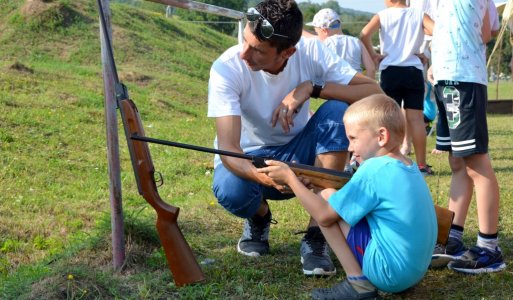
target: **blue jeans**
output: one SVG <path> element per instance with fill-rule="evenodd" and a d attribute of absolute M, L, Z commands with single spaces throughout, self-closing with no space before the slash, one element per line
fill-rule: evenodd
<path fill-rule="evenodd" d="M 313 165 L 317 155 L 329 152 L 347 151 L 349 143 L 342 120 L 344 113 L 348 106 L 345 102 L 332 100 L 324 102 L 310 119 L 303 130 L 288 143 L 284 145 L 265 147 L 245 154 L 266 157 L 271 157 L 277 160 L 288 161 L 294 161 L 301 164 Z M 274 188 L 262 185 L 242 178 L 232 173 L 220 163 L 214 171 L 212 190 L 219 203 L 227 210 L 238 217 L 249 218 L 255 215 L 263 199 L 282 200 L 295 197 L 291 194 L 283 194 Z"/>

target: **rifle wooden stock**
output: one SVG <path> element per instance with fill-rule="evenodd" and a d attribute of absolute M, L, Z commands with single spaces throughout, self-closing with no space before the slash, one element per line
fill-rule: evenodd
<path fill-rule="evenodd" d="M 154 168 L 147 143 L 143 141 L 132 140 L 130 137 L 134 134 L 144 136 L 144 132 L 141 120 L 136 107 L 133 101 L 129 99 L 118 101 L 130 154 L 139 192 L 143 197 L 155 210 L 157 214 L 156 226 L 174 281 L 177 286 L 182 286 L 198 282 L 205 280 L 205 276 L 197 262 L 195 257 L 190 247 L 184 237 L 177 223 L 177 219 L 179 214 L 179 208 L 168 204 L 162 200 L 158 192 L 154 176 Z"/>
<path fill-rule="evenodd" d="M 302 168 L 296 167 L 292 164 L 293 165 L 289 165 L 292 171 L 299 177 L 309 178 L 311 184 L 317 187 L 324 188 L 332 188 L 339 189 L 349 181 L 350 176 L 342 176 L 324 173 L 317 171 L 310 170 Z"/>

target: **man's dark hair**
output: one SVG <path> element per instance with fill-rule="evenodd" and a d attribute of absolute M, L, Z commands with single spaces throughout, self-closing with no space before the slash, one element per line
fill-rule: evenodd
<path fill-rule="evenodd" d="M 289 37 L 287 38 L 274 35 L 268 39 L 262 36 L 261 31 L 260 33 L 261 20 L 260 20 L 253 33 L 260 41 L 269 41 L 270 45 L 277 48 L 278 53 L 296 44 L 301 38 L 303 27 L 303 16 L 296 2 L 292 0 L 266 0 L 261 2 L 255 7 L 262 16 L 270 22 L 274 29 L 274 33 Z"/>

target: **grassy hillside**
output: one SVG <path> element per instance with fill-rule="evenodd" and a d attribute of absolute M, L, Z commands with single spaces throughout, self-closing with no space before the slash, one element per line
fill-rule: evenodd
<path fill-rule="evenodd" d="M 0 299 L 269 299 L 308 299 L 311 288 L 328 286 L 343 278 L 342 272 L 333 278 L 305 278 L 300 271 L 299 254 L 300 235 L 293 234 L 305 228 L 308 217 L 296 201 L 272 202 L 271 206 L 278 223 L 271 230 L 271 255 L 261 260 L 250 260 L 237 254 L 235 244 L 240 235 L 242 220 L 229 215 L 216 202 L 210 190 L 212 175 L 212 156 L 202 153 L 153 145 L 151 149 L 156 169 L 164 176 L 164 185 L 158 189 L 164 199 L 181 208 L 180 225 L 208 279 L 204 284 L 183 288 L 175 288 L 155 230 L 155 213 L 138 194 L 122 132 L 120 146 L 127 260 L 121 272 L 112 272 L 110 240 L 110 210 L 98 20 L 95 1 L 75 1 L 63 0 L 50 2 L 11 0 L 0 3 Z M 236 43 L 235 39 L 200 26 L 121 4 L 112 4 L 115 57 L 120 75 L 139 108 L 148 136 L 210 147 L 214 134 L 213 121 L 206 118 L 208 70 L 212 62 L 224 49 Z M 508 269 L 500 274 L 466 277 L 445 270 L 431 271 L 418 286 L 401 295 L 386 295 L 387 298 L 438 298 L 506 298 L 513 294 L 511 268 L 508 264 Z M 513 151 L 510 145 L 513 126 L 512 116 L 491 116 L 490 121 L 491 153 L 501 186 L 501 241 L 507 263 L 511 260 L 513 243 L 513 188 L 508 184 L 513 170 Z M 445 157 L 431 155 L 427 158 L 439 175 L 427 179 L 436 202 L 445 206 L 450 177 Z M 475 241 L 477 221 L 474 213 L 469 216 L 465 239 L 469 244 Z M 430 148 L 435 142 L 431 136 L 428 141 Z M 36 2 L 40 6 L 25 6 Z"/>

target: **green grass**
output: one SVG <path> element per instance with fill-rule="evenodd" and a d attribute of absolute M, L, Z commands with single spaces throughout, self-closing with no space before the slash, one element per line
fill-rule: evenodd
<path fill-rule="evenodd" d="M 489 100 L 512 100 L 513 98 L 513 81 L 509 80 L 499 80 L 501 81 L 491 82 L 488 85 L 488 95 Z"/>
<path fill-rule="evenodd" d="M 271 255 L 263 259 L 249 259 L 236 254 L 235 244 L 241 232 L 242 220 L 231 215 L 218 205 L 210 190 L 212 178 L 212 155 L 151 144 L 154 164 L 166 182 L 159 190 L 161 196 L 170 203 L 181 208 L 179 223 L 198 259 L 207 277 L 207 282 L 178 289 L 174 284 L 155 230 L 155 213 L 138 194 L 123 134 L 120 130 L 121 174 L 127 258 L 122 272 L 113 272 L 110 239 L 110 214 L 103 99 L 97 17 L 92 1 L 59 2 L 79 13 L 70 26 L 57 26 L 50 30 L 39 21 L 27 22 L 17 9 L 24 1 L 0 2 L 0 40 L 2 55 L 0 61 L 0 211 L 0 299 L 7 299 L 252 299 L 308 299 L 311 288 L 329 286 L 345 277 L 341 272 L 333 278 L 305 278 L 301 272 L 299 258 L 300 235 L 293 234 L 305 228 L 308 217 L 296 200 L 270 203 L 277 222 L 270 231 Z M 235 43 L 234 39 L 197 25 L 163 17 L 116 3 L 113 8 L 115 54 L 120 75 L 139 108 L 148 136 L 210 147 L 215 134 L 213 121 L 206 117 L 208 71 L 211 63 L 224 49 Z M 509 184 L 513 168 L 513 148 L 510 143 L 513 132 L 513 116 L 491 115 L 489 119 L 490 153 L 501 186 L 500 238 L 508 268 L 499 274 L 464 276 L 445 270 L 428 272 L 425 279 L 410 291 L 397 295 L 385 295 L 391 299 L 412 298 L 419 299 L 471 298 L 504 299 L 513 295 L 513 281 L 510 264 L 513 256 L 513 189 Z M 427 155 L 438 175 L 426 178 L 437 204 L 446 205 L 450 174 L 445 156 Z M 474 202 L 466 224 L 465 242 L 471 244 L 478 233 Z M 17 61 L 31 69 L 33 73 L 10 68 Z M 434 146 L 434 137 L 428 139 L 428 150 Z M 58 11 L 50 16 L 60 20 Z"/>

